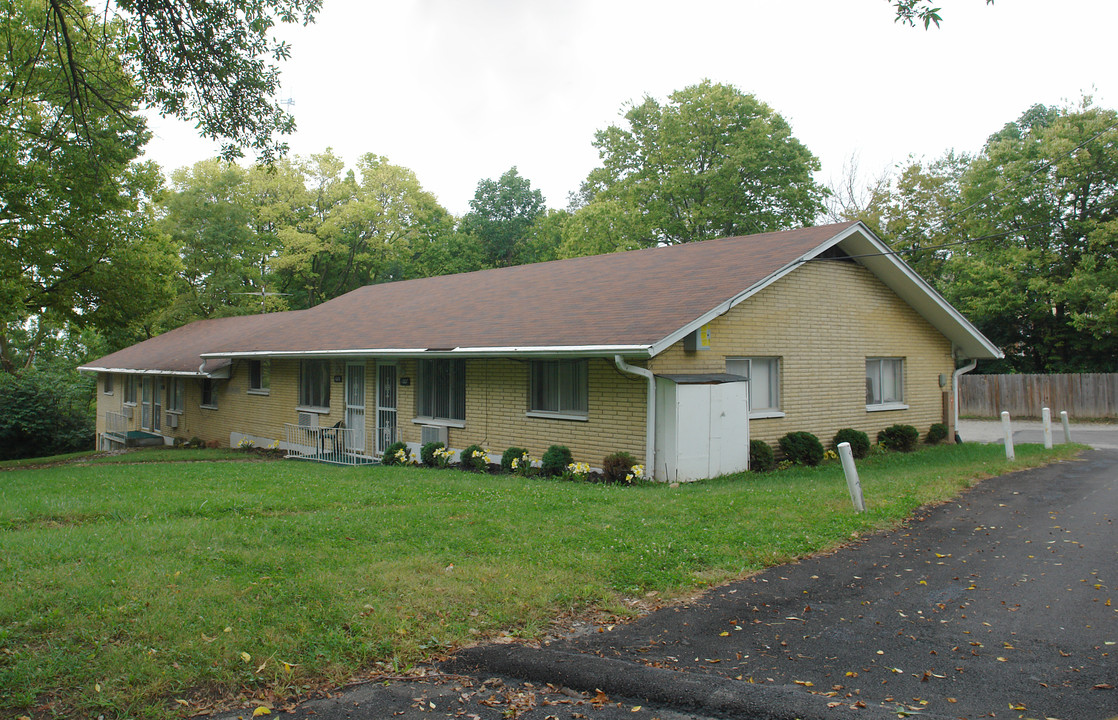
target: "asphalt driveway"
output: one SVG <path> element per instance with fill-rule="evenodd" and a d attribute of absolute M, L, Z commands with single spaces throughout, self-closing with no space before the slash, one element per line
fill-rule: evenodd
<path fill-rule="evenodd" d="M 850 716 L 876 715 L 874 708 L 922 712 L 947 717 L 1043 717 L 1091 720 L 1118 716 L 1118 603 L 1118 592 L 1118 452 L 1091 451 L 1079 460 L 987 480 L 955 501 L 920 513 L 902 530 L 867 539 L 829 555 L 771 569 L 750 579 L 714 590 L 692 605 L 664 609 L 629 625 L 538 650 L 493 646 L 467 652 L 464 659 L 488 670 L 642 697 L 648 701 L 719 717 L 845 717 L 850 706 L 866 705 Z M 720 678 L 705 697 L 680 690 L 678 676 Z M 576 667 L 587 655 L 603 659 L 581 674 Z M 642 668 L 643 674 L 628 672 L 620 664 Z"/>
<path fill-rule="evenodd" d="M 987 480 L 950 503 L 925 510 L 899 530 L 870 537 L 827 555 L 775 568 L 709 592 L 691 604 L 668 607 L 636 621 L 536 647 L 515 644 L 483 646 L 462 651 L 442 665 L 440 677 L 359 687 L 332 698 L 308 703 L 295 710 L 293 717 L 350 718 L 519 717 L 528 720 L 740 718 L 897 718 L 899 712 L 934 717 L 1060 718 L 1066 720 L 1100 720 L 1118 715 L 1118 473 L 1118 452 L 1093 450 L 1076 460 Z"/>

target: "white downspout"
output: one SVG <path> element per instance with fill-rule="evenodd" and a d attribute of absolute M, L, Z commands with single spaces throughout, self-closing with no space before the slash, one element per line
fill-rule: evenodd
<path fill-rule="evenodd" d="M 956 434 L 958 433 L 959 415 L 959 377 L 975 369 L 977 363 L 977 359 L 971 361 L 969 365 L 959 368 L 954 371 L 952 380 L 953 386 L 952 388 L 954 404 L 954 427 Z"/>
<path fill-rule="evenodd" d="M 655 433 L 656 411 L 656 382 L 654 374 L 648 369 L 630 365 L 625 362 L 621 355 L 615 355 L 615 365 L 621 372 L 642 376 L 648 380 L 648 387 L 646 409 L 646 448 L 645 452 L 646 472 L 649 477 L 655 477 L 656 468 L 655 461 Z"/>

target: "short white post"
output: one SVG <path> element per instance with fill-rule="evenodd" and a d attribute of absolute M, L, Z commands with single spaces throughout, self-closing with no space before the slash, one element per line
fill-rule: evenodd
<path fill-rule="evenodd" d="M 1065 410 L 1060 412 L 1063 429 L 1065 443 L 1071 443 L 1071 432 L 1068 414 Z"/>
<path fill-rule="evenodd" d="M 849 442 L 843 442 L 838 445 L 838 449 L 849 491 L 855 509 L 859 512 L 865 512 L 866 508 L 859 478 Z"/>
<path fill-rule="evenodd" d="M 1042 418 L 1044 438 L 1044 447 L 1047 449 L 1052 449 L 1053 445 L 1053 441 L 1051 417 L 1051 411 L 1047 406 L 1042 409 Z"/>
<path fill-rule="evenodd" d="M 1008 460 L 1014 460 L 1015 456 L 1010 418 L 1010 414 L 1004 410 L 1001 414 L 1004 436 L 1005 453 Z"/>

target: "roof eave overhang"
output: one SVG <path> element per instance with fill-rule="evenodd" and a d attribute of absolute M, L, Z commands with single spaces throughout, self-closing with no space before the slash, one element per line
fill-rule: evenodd
<path fill-rule="evenodd" d="M 971 359 L 993 359 L 1005 357 L 1003 353 L 935 290 L 908 266 L 897 258 L 894 252 L 863 223 L 859 221 L 845 228 L 828 240 L 736 295 L 651 346 L 650 355 L 656 356 L 682 339 L 787 275 L 804 263 L 814 260 L 831 248 L 842 245 L 841 249 L 856 260 L 868 269 L 950 340 L 962 356 Z"/>
<path fill-rule="evenodd" d="M 76 369 L 80 372 L 146 375 L 176 376 L 187 377 L 209 377 L 209 374 L 195 371 L 183 371 L 159 369 L 145 369 L 91 366 L 81 366 Z"/>
<path fill-rule="evenodd" d="M 428 358 L 487 358 L 510 357 L 537 358 L 590 357 L 612 357 L 618 354 L 628 357 L 646 358 L 651 356 L 650 345 L 587 345 L 583 346 L 539 346 L 424 348 L 353 348 L 322 350 L 278 351 L 230 351 L 203 353 L 200 357 L 204 359 L 227 358 L 286 359 L 368 358 L 401 359 Z"/>

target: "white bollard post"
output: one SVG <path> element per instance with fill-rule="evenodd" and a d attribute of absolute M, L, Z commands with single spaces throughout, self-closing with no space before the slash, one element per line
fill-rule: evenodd
<path fill-rule="evenodd" d="M 1065 411 L 1061 411 L 1061 420 L 1063 428 L 1065 443 L 1071 443 L 1071 433 L 1068 413 Z"/>
<path fill-rule="evenodd" d="M 1001 416 L 1004 435 L 1005 452 L 1007 460 L 1014 460 L 1015 458 L 1010 417 L 1008 411 L 1002 411 Z"/>
<path fill-rule="evenodd" d="M 838 445 L 838 449 L 849 491 L 855 509 L 859 512 L 865 512 L 866 508 L 859 478 L 850 446 L 849 442 L 843 442 Z"/>
<path fill-rule="evenodd" d="M 1042 409 L 1042 414 L 1044 445 L 1045 449 L 1052 449 L 1053 443 L 1051 416 L 1051 411 L 1047 406 Z"/>

